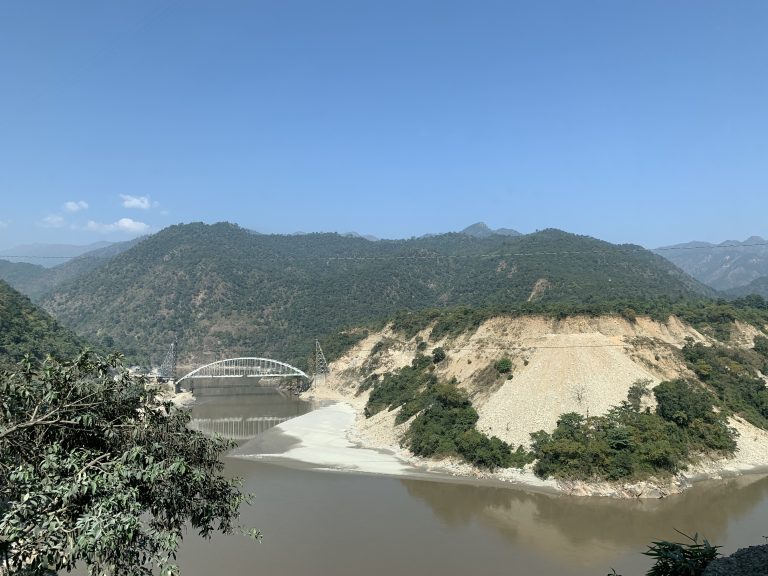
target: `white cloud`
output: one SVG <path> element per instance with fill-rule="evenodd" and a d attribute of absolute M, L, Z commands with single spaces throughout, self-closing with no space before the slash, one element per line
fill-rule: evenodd
<path fill-rule="evenodd" d="M 0 220 L 0 229 L 7 229 L 10 223 L 8 221 Z"/>
<path fill-rule="evenodd" d="M 134 220 L 130 218 L 123 218 L 113 223 L 108 224 L 89 221 L 86 225 L 86 229 L 89 230 L 99 232 L 117 232 L 142 233 L 148 231 L 150 227 L 148 224 Z"/>
<path fill-rule="evenodd" d="M 49 215 L 43 218 L 40 223 L 43 227 L 50 228 L 60 228 L 65 226 L 66 222 L 62 216 L 53 214 L 54 215 Z"/>
<path fill-rule="evenodd" d="M 134 208 L 143 210 L 147 210 L 160 204 L 157 202 L 152 202 L 148 196 L 136 196 L 121 194 L 123 208 Z"/>
<path fill-rule="evenodd" d="M 69 201 L 64 204 L 64 209 L 69 212 L 76 212 L 87 209 L 89 206 L 87 202 L 81 200 L 79 201 Z"/>

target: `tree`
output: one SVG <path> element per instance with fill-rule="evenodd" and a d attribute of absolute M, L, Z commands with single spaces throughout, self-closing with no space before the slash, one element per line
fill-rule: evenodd
<path fill-rule="evenodd" d="M 653 382 L 649 379 L 637 379 L 629 388 L 627 398 L 629 403 L 634 411 L 639 412 L 642 406 L 643 397 L 651 395 L 650 386 Z"/>
<path fill-rule="evenodd" d="M 656 412 L 665 419 L 674 422 L 683 428 L 687 426 L 697 419 L 708 421 L 713 415 L 713 399 L 709 393 L 701 387 L 686 381 L 678 379 L 676 380 L 663 382 L 653 389 L 657 402 Z"/>
<path fill-rule="evenodd" d="M 86 351 L 70 362 L 59 363 L 50 358 L 41 364 L 26 357 L 15 372 L 5 372 L 0 378 L 0 561 L 12 572 L 39 574 L 71 568 L 78 562 L 86 563 L 90 574 L 115 573 L 133 575 L 176 572 L 172 562 L 185 525 L 189 525 L 206 538 L 216 529 L 227 534 L 235 529 L 240 504 L 248 498 L 239 491 L 239 481 L 223 477 L 219 455 L 231 445 L 228 441 L 208 438 L 186 428 L 190 414 L 157 400 L 154 392 L 146 390 L 143 379 L 129 374 L 117 354 L 104 358 Z"/>
<path fill-rule="evenodd" d="M 438 364 L 446 358 L 446 354 L 445 350 L 441 347 L 436 347 L 432 352 L 432 359 L 434 364 Z"/>

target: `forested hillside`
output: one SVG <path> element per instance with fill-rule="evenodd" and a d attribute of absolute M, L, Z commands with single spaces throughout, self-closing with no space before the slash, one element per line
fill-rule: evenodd
<path fill-rule="evenodd" d="M 727 290 L 746 285 L 757 278 L 768 275 L 768 241 L 758 236 L 753 236 L 744 241 L 726 241 L 719 244 L 713 244 L 705 242 L 692 242 L 657 249 L 657 253 L 668 259 L 680 268 L 698 280 L 718 290 Z"/>
<path fill-rule="evenodd" d="M 47 285 L 47 280 L 50 270 L 40 265 L 23 262 L 11 262 L 6 260 L 0 259 L 0 280 L 3 280 L 15 289 L 30 297 L 42 286 Z"/>
<path fill-rule="evenodd" d="M 136 244 L 139 240 L 131 240 L 123 242 L 112 243 L 77 256 L 61 264 L 51 267 L 23 262 L 12 262 L 0 259 L 0 279 L 5 281 L 17 290 L 28 296 L 34 301 L 38 301 L 46 294 L 60 284 L 71 281 L 84 274 L 101 266 L 118 254 L 123 252 Z"/>
<path fill-rule="evenodd" d="M 745 297 L 754 294 L 762 296 L 764 298 L 768 299 L 768 276 L 762 276 L 752 281 L 748 284 L 731 289 L 725 292 L 726 296 L 739 297 Z"/>
<path fill-rule="evenodd" d="M 270 355 L 305 367 L 315 338 L 322 338 L 344 327 L 382 320 L 397 311 L 461 305 L 482 306 L 510 306 L 527 302 L 605 305 L 635 300 L 680 299 L 712 292 L 661 258 L 637 246 L 620 246 L 551 229 L 520 237 L 493 235 L 483 239 L 456 233 L 418 239 L 374 242 L 330 233 L 291 236 L 257 235 L 229 223 L 174 225 L 148 238 L 94 270 L 60 286 L 43 299 L 45 308 L 80 334 L 88 334 L 144 362 L 158 362 L 174 335 L 179 338 L 182 363 L 197 363 L 235 354 Z"/>
<path fill-rule="evenodd" d="M 0 369 L 8 368 L 26 354 L 42 359 L 48 354 L 62 358 L 70 357 L 79 351 L 82 344 L 71 332 L 60 327 L 54 319 L 31 303 L 29 299 L 12 288 L 6 282 L 0 281 Z"/>

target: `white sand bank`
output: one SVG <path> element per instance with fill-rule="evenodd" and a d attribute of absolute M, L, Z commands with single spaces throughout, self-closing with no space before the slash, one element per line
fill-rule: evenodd
<path fill-rule="evenodd" d="M 414 475 L 419 471 L 403 459 L 386 451 L 359 447 L 349 440 L 348 436 L 355 419 L 355 409 L 347 403 L 338 403 L 314 411 L 282 423 L 271 430 L 287 435 L 297 441 L 286 450 L 272 453 L 244 454 L 242 449 L 235 455 L 240 458 L 261 459 L 273 461 L 288 460 L 301 462 L 325 469 L 392 475 Z"/>

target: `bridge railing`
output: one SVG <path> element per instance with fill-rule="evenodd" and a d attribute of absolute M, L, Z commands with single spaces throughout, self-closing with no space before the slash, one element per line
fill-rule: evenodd
<path fill-rule="evenodd" d="M 266 378 L 271 377 L 298 377 L 309 380 L 309 376 L 301 370 L 289 364 L 268 358 L 252 357 L 241 357 L 221 360 L 202 366 L 188 373 L 176 382 L 177 386 L 184 380 L 196 378 L 219 378 L 252 377 Z"/>

